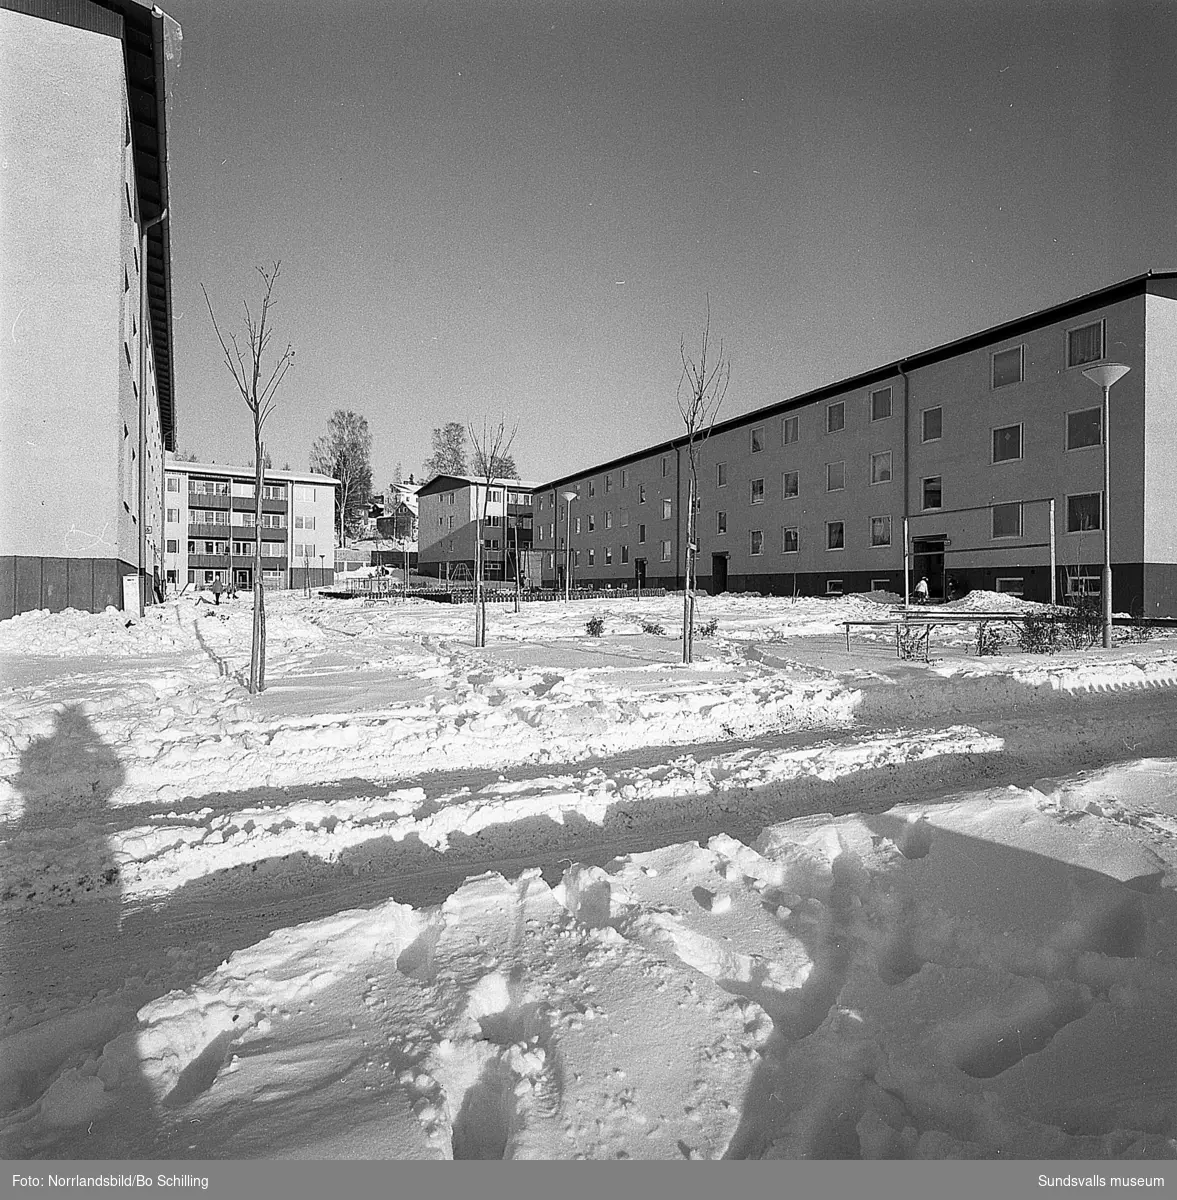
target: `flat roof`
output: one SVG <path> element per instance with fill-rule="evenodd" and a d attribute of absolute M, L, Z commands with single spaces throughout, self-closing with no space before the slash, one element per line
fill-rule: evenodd
<path fill-rule="evenodd" d="M 169 472 L 208 475 L 239 479 L 249 482 L 255 481 L 255 472 L 253 467 L 236 467 L 213 463 L 199 462 L 167 458 L 165 462 L 165 470 Z M 292 482 L 338 486 L 340 481 L 332 477 L 314 473 L 266 469 L 263 474 L 263 481 Z"/>
<path fill-rule="evenodd" d="M 1158 268 L 1080 296 L 870 369 L 859 374 L 759 408 L 715 424 L 709 433 L 721 433 L 777 414 L 804 407 L 855 389 L 881 383 L 907 372 L 1020 334 L 1148 291 L 1150 280 L 1177 279 L 1177 268 Z M 584 478 L 588 475 L 624 466 L 656 454 L 669 452 L 687 444 L 687 435 L 681 434 L 667 440 L 537 485 L 537 490 L 550 490 Z"/>

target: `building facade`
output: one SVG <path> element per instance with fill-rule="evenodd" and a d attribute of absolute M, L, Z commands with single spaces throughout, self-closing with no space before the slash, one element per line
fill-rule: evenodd
<path fill-rule="evenodd" d="M 701 449 L 697 509 L 698 582 L 703 589 L 813 594 L 904 588 L 904 521 L 909 529 L 911 579 L 927 578 L 932 594 L 981 587 L 1049 600 L 1053 556 L 1057 596 L 1099 590 L 1102 565 L 1102 391 L 1082 374 L 1091 365 L 1116 360 L 1131 369 L 1112 389 L 1110 411 L 1110 519 L 1115 610 L 1177 616 L 1177 271 L 1156 271 L 716 425 Z M 576 584 L 683 587 L 689 476 L 684 437 L 545 483 L 535 494 L 535 537 L 545 586 L 562 586 L 566 563 Z"/>
<path fill-rule="evenodd" d="M 137 607 L 163 593 L 163 455 L 175 445 L 166 118 L 167 76 L 178 60 L 178 26 L 158 9 L 137 0 L 0 0 L 0 109 L 6 129 L 5 167 L 0 176 L 0 322 L 6 332 L 0 370 L 0 619 L 31 609 Z"/>
<path fill-rule="evenodd" d="M 538 565 L 533 556 L 533 494 L 536 484 L 517 480 L 494 479 L 488 489 L 485 482 L 466 476 L 438 475 L 420 487 L 417 493 L 418 519 L 418 570 L 424 575 L 447 580 L 469 580 L 473 578 L 479 516 L 486 501 L 486 520 L 483 528 L 484 578 L 492 580 L 514 580 L 517 562 L 524 584 L 539 584 Z"/>
<path fill-rule="evenodd" d="M 170 592 L 182 591 L 186 586 L 203 587 L 218 581 L 241 588 L 252 588 L 257 535 L 261 536 L 263 585 L 274 589 L 329 586 L 335 574 L 334 513 L 336 480 L 326 476 L 269 470 L 264 473 L 261 530 L 256 526 L 254 469 L 234 468 L 214 464 L 179 461 L 169 458 L 165 471 L 164 556 L 166 586 Z"/>

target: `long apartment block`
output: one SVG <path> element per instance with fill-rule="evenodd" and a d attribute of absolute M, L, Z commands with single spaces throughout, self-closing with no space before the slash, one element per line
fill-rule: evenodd
<path fill-rule="evenodd" d="M 418 560 L 420 573 L 442 579 L 471 579 L 474 570 L 479 520 L 482 516 L 482 554 L 483 578 L 509 581 L 515 579 L 516 563 L 523 581 L 540 585 L 539 565 L 533 547 L 533 496 L 537 483 L 510 479 L 493 479 L 490 484 L 473 477 L 443 474 L 434 477 L 417 490 L 418 520 Z"/>
<path fill-rule="evenodd" d="M 874 590 L 903 591 L 905 524 L 912 581 L 926 576 L 933 597 L 948 587 L 993 589 L 1043 601 L 1055 596 L 1100 590 L 1104 522 L 1110 516 L 1115 611 L 1177 617 L 1177 271 L 1158 270 L 717 424 L 702 447 L 698 483 L 698 585 L 709 592 L 750 591 L 774 594 L 830 594 Z M 568 569 L 577 585 L 684 587 L 689 471 L 685 435 L 548 482 L 535 491 L 535 541 L 545 586 L 562 586 Z M 1093 365 L 1115 361 L 1130 369 L 1110 390 L 1109 430 L 1102 429 L 1102 390 L 1083 373 Z M 1110 496 L 1107 515 L 1102 502 L 1104 433 L 1109 434 Z"/>
<path fill-rule="evenodd" d="M 264 471 L 260 530 L 257 523 L 254 469 L 168 459 L 165 477 L 164 516 L 166 585 L 171 592 L 190 586 L 205 587 L 218 581 L 225 586 L 252 588 L 256 541 L 261 538 L 263 586 L 274 589 L 327 586 L 333 581 L 335 568 L 334 520 L 336 480 L 327 476 L 271 470 Z"/>

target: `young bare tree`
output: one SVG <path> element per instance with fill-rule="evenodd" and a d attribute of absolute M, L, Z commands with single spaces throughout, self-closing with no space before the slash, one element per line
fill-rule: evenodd
<path fill-rule="evenodd" d="M 682 369 L 676 398 L 685 429 L 688 461 L 688 500 L 686 530 L 686 566 L 682 642 L 682 660 L 684 664 L 692 662 L 695 607 L 695 582 L 697 570 L 699 489 L 698 474 L 702 445 L 709 437 L 727 390 L 730 378 L 730 359 L 725 356 L 722 339 L 714 352 L 711 344 L 709 298 L 705 322 L 697 358 L 688 354 L 684 337 L 680 337 L 680 355 Z"/>
<path fill-rule="evenodd" d="M 265 465 L 268 457 L 262 440 L 263 426 L 275 408 L 277 391 L 294 359 L 294 351 L 290 344 L 279 354 L 272 350 L 271 312 L 275 305 L 273 294 L 280 275 L 280 263 L 276 262 L 268 269 L 256 268 L 262 280 L 262 296 L 259 309 L 252 311 L 248 302 L 244 302 L 244 338 L 234 331 L 222 334 L 206 289 L 202 289 L 213 327 L 224 356 L 224 362 L 253 419 L 255 480 L 253 595 L 253 623 L 249 691 L 256 694 L 265 688 L 265 616 L 262 562 L 262 507 Z"/>
<path fill-rule="evenodd" d="M 476 521 L 474 582 L 475 588 L 475 647 L 483 647 L 486 642 L 486 624 L 485 595 L 483 582 L 485 554 L 483 532 L 487 517 L 492 482 L 502 477 L 498 472 L 503 462 L 510 459 L 510 449 L 517 431 L 515 426 L 508 432 L 502 417 L 493 427 L 484 417 L 480 434 L 471 423 L 469 427 L 469 436 L 473 447 L 472 464 L 475 476 L 482 486 L 481 504 Z M 506 529 L 505 524 L 503 530 L 504 558 L 505 563 Z M 508 506 L 504 503 L 504 514 Z"/>

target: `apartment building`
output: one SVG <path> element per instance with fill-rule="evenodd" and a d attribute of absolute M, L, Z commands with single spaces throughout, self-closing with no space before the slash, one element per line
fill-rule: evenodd
<path fill-rule="evenodd" d="M 164 553 L 166 587 L 173 592 L 219 582 L 245 589 L 252 587 L 257 537 L 261 537 L 263 586 L 276 589 L 327 586 L 333 581 L 335 569 L 334 520 L 336 479 L 321 475 L 268 470 L 264 474 L 260 531 L 256 523 L 255 484 L 253 468 L 234 468 L 208 463 L 185 462 L 169 458 L 165 474 Z"/>
<path fill-rule="evenodd" d="M 178 26 L 156 7 L 133 0 L 0 0 L 0 104 L 6 136 L 0 186 L 0 321 L 5 333 L 0 378 L 0 619 L 35 608 L 100 610 L 109 605 L 136 609 L 161 593 L 163 577 L 163 454 L 175 445 L 166 95 L 169 75 L 178 60 Z"/>
<path fill-rule="evenodd" d="M 698 485 L 698 578 L 703 589 L 815 594 L 903 588 L 905 520 L 912 579 L 927 577 L 933 596 L 942 595 L 950 577 L 962 588 L 989 588 L 1043 601 L 1050 598 L 1052 560 L 1056 595 L 1099 591 L 1103 557 L 1102 392 L 1083 371 L 1110 360 L 1130 367 L 1110 393 L 1110 522 L 1114 609 L 1177 617 L 1177 271 L 1158 270 L 715 425 L 702 449 Z M 567 563 L 577 584 L 684 586 L 688 457 L 681 437 L 546 483 L 536 491 L 535 528 L 544 586 L 562 586 Z"/>
<path fill-rule="evenodd" d="M 478 518 L 486 501 L 486 518 L 483 528 L 484 578 L 491 580 L 514 580 L 517 561 L 524 582 L 539 586 L 539 568 L 533 552 L 532 496 L 537 484 L 518 480 L 493 479 L 488 489 L 486 481 L 459 475 L 438 475 L 417 490 L 418 522 L 418 568 L 422 574 L 442 579 L 473 579 Z"/>

